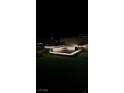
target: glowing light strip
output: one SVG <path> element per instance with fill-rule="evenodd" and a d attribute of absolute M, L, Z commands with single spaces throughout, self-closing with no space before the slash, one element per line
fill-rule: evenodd
<path fill-rule="evenodd" d="M 71 53 L 66 53 L 54 52 L 49 51 L 49 53 L 55 54 L 66 55 L 71 56 L 76 54 L 80 52 L 82 50 L 78 50 L 76 51 L 75 51 Z"/>
<path fill-rule="evenodd" d="M 89 46 L 87 45 L 80 45 L 77 47 L 81 48 L 85 48 L 85 49 Z"/>
<path fill-rule="evenodd" d="M 67 48 L 72 47 L 70 48 L 75 47 L 81 47 L 79 48 L 84 47 L 85 48 L 89 45 L 80 45 L 70 46 L 61 45 L 57 46 L 44 46 L 44 48 L 52 49 L 53 48 Z M 71 56 L 76 54 L 80 52 L 82 50 L 80 49 L 78 50 L 77 50 L 71 53 L 64 53 L 57 51 L 59 52 L 49 50 L 49 53 L 53 54 L 66 55 Z"/>

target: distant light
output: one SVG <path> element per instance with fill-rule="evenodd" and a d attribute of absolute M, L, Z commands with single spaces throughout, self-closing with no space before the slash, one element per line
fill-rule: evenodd
<path fill-rule="evenodd" d="M 55 38 L 51 37 L 50 39 L 53 40 Z"/>
<path fill-rule="evenodd" d="M 43 45 L 43 43 L 39 42 L 41 43 L 36 43 L 39 45 Z"/>

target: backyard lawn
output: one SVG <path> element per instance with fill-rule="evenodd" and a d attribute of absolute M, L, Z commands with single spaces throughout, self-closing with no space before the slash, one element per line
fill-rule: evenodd
<path fill-rule="evenodd" d="M 80 88 L 87 89 L 88 83 L 88 53 L 86 52 L 82 52 L 78 54 L 73 56 L 67 56 L 55 55 L 47 53 L 43 53 L 38 57 L 37 58 L 36 63 L 36 67 L 37 73 L 36 71 L 37 84 L 37 88 L 61 88 L 71 88 L 75 87 Z"/>

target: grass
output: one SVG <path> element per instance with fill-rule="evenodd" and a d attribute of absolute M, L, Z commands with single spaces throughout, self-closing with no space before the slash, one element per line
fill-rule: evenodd
<path fill-rule="evenodd" d="M 88 72 L 88 56 L 87 52 L 84 52 L 80 53 L 74 56 L 67 56 L 55 55 L 47 53 L 44 53 L 38 57 L 37 58 L 37 87 L 59 87 L 63 85 L 63 87 L 83 87 L 87 88 Z M 54 86 L 53 84 L 54 82 Z"/>

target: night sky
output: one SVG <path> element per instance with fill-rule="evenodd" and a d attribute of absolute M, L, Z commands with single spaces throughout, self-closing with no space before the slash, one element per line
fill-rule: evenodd
<path fill-rule="evenodd" d="M 59 4 L 59 3 L 54 5 L 52 4 L 51 6 L 51 2 L 47 2 L 47 3 L 42 2 L 42 0 L 37 0 L 36 13 L 36 30 L 37 38 L 42 39 L 44 39 L 52 36 L 55 37 L 59 37 L 72 36 L 80 34 L 84 34 L 87 35 L 88 31 L 88 14 L 87 1 L 85 1 L 81 3 L 79 2 L 77 6 L 77 4 L 73 2 L 72 4 L 71 2 L 69 3 Z"/>

